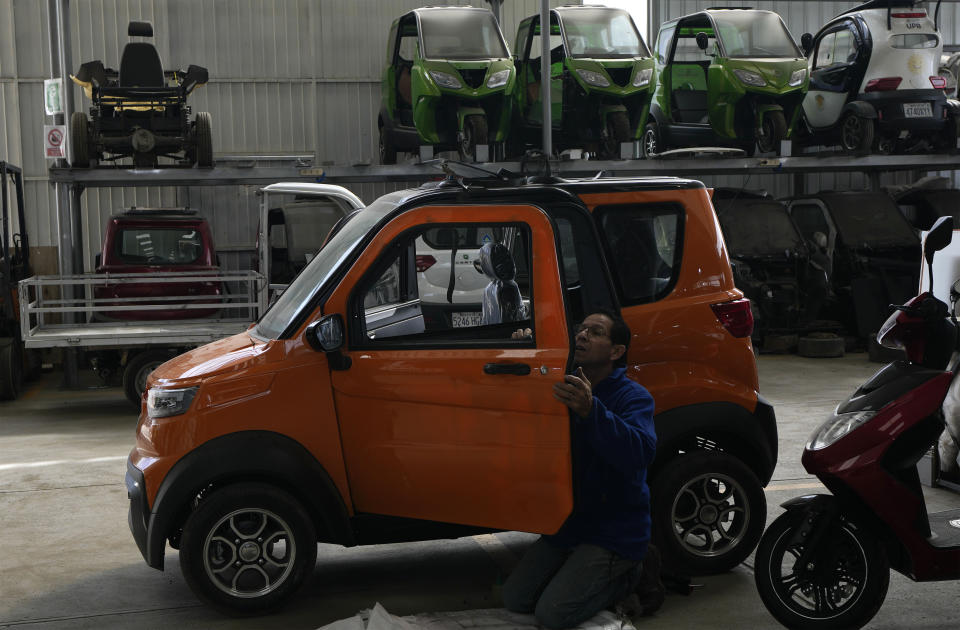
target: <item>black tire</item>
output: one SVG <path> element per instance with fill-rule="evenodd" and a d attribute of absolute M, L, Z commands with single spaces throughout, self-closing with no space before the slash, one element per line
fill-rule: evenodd
<path fill-rule="evenodd" d="M 795 565 L 804 550 L 804 543 L 794 534 L 806 516 L 802 512 L 792 511 L 781 515 L 772 523 L 763 536 L 757 550 L 755 562 L 755 581 L 758 592 L 766 608 L 782 625 L 795 630 L 816 629 L 854 629 L 863 627 L 877 612 L 883 603 L 889 584 L 889 564 L 885 551 L 872 535 L 846 521 L 839 521 L 836 530 L 824 538 L 824 544 L 836 545 L 830 558 L 833 565 L 824 571 L 814 566 L 824 577 L 818 577 Z"/>
<path fill-rule="evenodd" d="M 798 355 L 809 358 L 834 358 L 843 357 L 845 353 L 845 341 L 843 337 L 830 333 L 814 333 L 799 338 L 797 349 Z"/>
<path fill-rule="evenodd" d="M 605 159 L 620 159 L 620 149 L 621 143 L 632 141 L 629 118 L 626 112 L 620 111 L 616 111 L 610 113 L 607 117 L 603 141 L 601 144 Z"/>
<path fill-rule="evenodd" d="M 869 153 L 872 146 L 875 132 L 874 124 L 871 119 L 864 118 L 853 113 L 849 113 L 842 120 L 840 124 L 840 143 L 843 150 L 852 155 L 865 155 Z"/>
<path fill-rule="evenodd" d="M 477 144 L 488 144 L 488 130 L 486 117 L 481 115 L 472 115 L 464 117 L 463 130 L 462 136 L 458 145 L 458 151 L 461 160 L 467 162 L 476 162 L 476 148 Z"/>
<path fill-rule="evenodd" d="M 762 534 L 766 519 L 766 498 L 762 487 L 756 476 L 744 463 L 727 453 L 712 451 L 695 451 L 677 457 L 662 468 L 651 483 L 651 511 L 653 522 L 653 539 L 662 552 L 664 566 L 669 566 L 674 573 L 685 575 L 705 575 L 728 571 L 740 563 L 753 551 Z"/>
<path fill-rule="evenodd" d="M 954 155 L 958 153 L 958 148 L 957 144 L 960 137 L 960 117 L 956 116 L 950 116 L 947 120 L 944 130 L 933 138 L 933 144 L 936 151 L 942 153 Z"/>
<path fill-rule="evenodd" d="M 644 159 L 654 159 L 658 153 L 663 153 L 666 149 L 660 137 L 661 135 L 657 123 L 653 122 L 646 125 L 642 139 L 641 146 L 642 155 Z"/>
<path fill-rule="evenodd" d="M 86 114 L 78 111 L 72 113 L 70 123 L 70 139 L 73 156 L 71 166 L 78 168 L 86 168 L 90 166 L 88 121 Z"/>
<path fill-rule="evenodd" d="M 213 167 L 212 131 L 212 118 L 210 113 L 206 112 L 198 112 L 196 116 L 194 130 L 194 136 L 196 156 L 196 166 L 204 168 Z"/>
<path fill-rule="evenodd" d="M 301 587 L 314 568 L 317 554 L 317 540 L 314 524 L 302 506 L 292 495 L 277 487 L 260 483 L 241 483 L 218 489 L 201 501 L 184 525 L 179 550 L 181 570 L 186 581 L 196 595 L 224 612 L 249 615 L 270 611 L 280 606 Z"/>
<path fill-rule="evenodd" d="M 763 118 L 760 131 L 756 139 L 757 150 L 761 153 L 767 153 L 776 152 L 779 148 L 781 141 L 787 138 L 787 123 L 783 112 L 774 110 L 767 113 Z"/>
<path fill-rule="evenodd" d="M 126 365 L 123 372 L 123 385 L 125 394 L 128 400 L 139 409 L 147 377 L 157 367 L 171 358 L 169 352 L 158 350 L 147 350 L 135 355 Z"/>
<path fill-rule="evenodd" d="M 23 370 L 22 349 L 18 338 L 10 338 L 0 342 L 0 400 L 13 400 L 17 398 L 22 390 L 23 378 Z"/>
<path fill-rule="evenodd" d="M 379 126 L 379 151 L 380 163 L 386 165 L 396 164 L 397 158 L 397 152 L 396 148 L 393 144 L 386 126 Z"/>

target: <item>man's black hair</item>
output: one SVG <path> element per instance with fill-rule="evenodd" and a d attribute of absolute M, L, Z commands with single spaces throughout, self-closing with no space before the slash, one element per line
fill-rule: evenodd
<path fill-rule="evenodd" d="M 621 357 L 614 362 L 617 367 L 625 367 L 627 364 L 627 353 L 629 349 L 632 334 L 628 325 L 620 314 L 608 308 L 601 307 L 590 310 L 588 314 L 599 314 L 608 317 L 612 323 L 610 334 L 611 342 L 615 345 L 623 345 L 625 350 Z"/>

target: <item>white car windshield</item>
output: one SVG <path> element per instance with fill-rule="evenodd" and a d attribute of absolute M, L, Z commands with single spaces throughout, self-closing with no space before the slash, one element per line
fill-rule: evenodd
<path fill-rule="evenodd" d="M 569 51 L 572 56 L 590 58 L 649 57 L 650 53 L 638 32 L 630 15 L 622 9 L 608 8 L 578 9 L 564 12 L 561 18 Z"/>
<path fill-rule="evenodd" d="M 277 339 L 314 298 L 335 272 L 350 255 L 372 227 L 397 206 L 402 196 L 397 193 L 383 197 L 352 217 L 329 241 L 284 291 L 258 322 L 254 330 L 255 335 L 264 339 Z"/>
<path fill-rule="evenodd" d="M 730 58 L 799 58 L 804 57 L 778 14 L 764 11 L 731 11 L 716 12 L 713 16 L 726 56 Z"/>
<path fill-rule="evenodd" d="M 445 9 L 425 11 L 419 14 L 424 48 L 424 57 L 430 59 L 449 59 L 464 60 L 505 58 L 509 56 L 499 28 L 493 15 L 490 11 L 469 10 L 452 10 Z"/>

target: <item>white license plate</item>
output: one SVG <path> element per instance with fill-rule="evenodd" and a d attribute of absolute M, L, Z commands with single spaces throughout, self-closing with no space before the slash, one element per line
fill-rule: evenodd
<path fill-rule="evenodd" d="M 932 111 L 931 104 L 927 103 L 907 103 L 903 105 L 904 115 L 907 118 L 913 118 L 932 117 Z"/>
<path fill-rule="evenodd" d="M 452 327 L 473 327 L 481 325 L 481 313 L 477 312 L 454 312 L 452 315 Z"/>

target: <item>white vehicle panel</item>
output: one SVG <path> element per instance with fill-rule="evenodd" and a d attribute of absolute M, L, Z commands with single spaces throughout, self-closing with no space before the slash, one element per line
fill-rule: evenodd
<path fill-rule="evenodd" d="M 939 63 L 943 46 L 942 36 L 937 32 L 931 14 L 924 18 L 891 18 L 891 29 L 887 30 L 887 9 L 861 12 L 873 36 L 873 47 L 870 60 L 864 80 L 863 88 L 873 79 L 898 76 L 903 78 L 898 90 L 933 89 L 929 77 L 938 75 Z M 931 35 L 937 38 L 936 46 L 929 48 L 895 48 L 903 36 L 918 36 Z M 919 9 L 894 8 L 893 13 L 920 13 Z"/>

